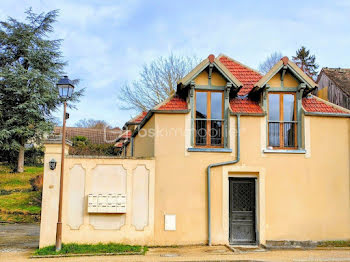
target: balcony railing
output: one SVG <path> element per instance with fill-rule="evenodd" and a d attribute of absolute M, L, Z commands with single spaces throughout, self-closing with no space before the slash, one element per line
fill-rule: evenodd
<path fill-rule="evenodd" d="M 276 147 L 282 147 L 281 143 L 280 134 L 281 133 L 283 137 L 282 136 L 283 142 L 283 147 L 289 148 L 293 148 L 296 147 L 296 133 L 297 121 L 269 121 L 268 125 L 269 133 L 269 146 Z"/>
<path fill-rule="evenodd" d="M 207 146 L 222 147 L 223 145 L 223 131 L 224 121 L 226 120 L 220 119 L 204 119 L 196 118 L 195 121 L 195 142 L 196 146 Z"/>

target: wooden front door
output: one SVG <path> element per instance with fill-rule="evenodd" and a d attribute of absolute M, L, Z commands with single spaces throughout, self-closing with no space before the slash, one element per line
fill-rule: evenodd
<path fill-rule="evenodd" d="M 256 213 L 256 196 L 255 194 L 256 190 L 255 185 L 256 178 L 229 178 L 229 240 L 230 244 L 256 244 L 256 223 L 255 219 Z"/>

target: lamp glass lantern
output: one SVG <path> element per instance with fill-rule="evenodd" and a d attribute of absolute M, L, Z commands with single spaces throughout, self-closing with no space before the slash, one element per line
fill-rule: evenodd
<path fill-rule="evenodd" d="M 60 97 L 66 100 L 67 99 L 71 98 L 73 93 L 74 87 L 73 82 L 67 77 L 69 76 L 65 76 L 59 80 L 57 84 L 58 90 L 59 88 L 59 93 Z"/>

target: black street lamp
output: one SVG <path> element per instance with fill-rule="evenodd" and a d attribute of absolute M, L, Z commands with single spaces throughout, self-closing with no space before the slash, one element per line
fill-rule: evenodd
<path fill-rule="evenodd" d="M 56 251 L 60 251 L 62 244 L 62 203 L 63 189 L 64 167 L 64 161 L 66 129 L 66 119 L 68 119 L 68 115 L 66 112 L 67 100 L 72 97 L 73 92 L 74 88 L 73 82 L 67 77 L 69 76 L 65 76 L 57 82 L 57 88 L 59 89 L 59 93 L 60 97 L 64 100 L 63 126 L 62 129 L 62 146 L 61 161 L 60 180 L 59 201 L 58 214 L 58 218 L 56 234 Z"/>

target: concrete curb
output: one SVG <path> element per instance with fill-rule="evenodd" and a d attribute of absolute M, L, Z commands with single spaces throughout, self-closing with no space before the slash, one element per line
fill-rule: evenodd
<path fill-rule="evenodd" d="M 78 257 L 97 256 L 109 256 L 128 255 L 144 255 L 144 254 L 143 250 L 142 252 L 129 252 L 111 253 L 94 253 L 76 254 L 68 254 L 50 255 L 33 255 L 29 257 L 30 259 L 39 258 L 53 258 L 72 257 Z"/>

